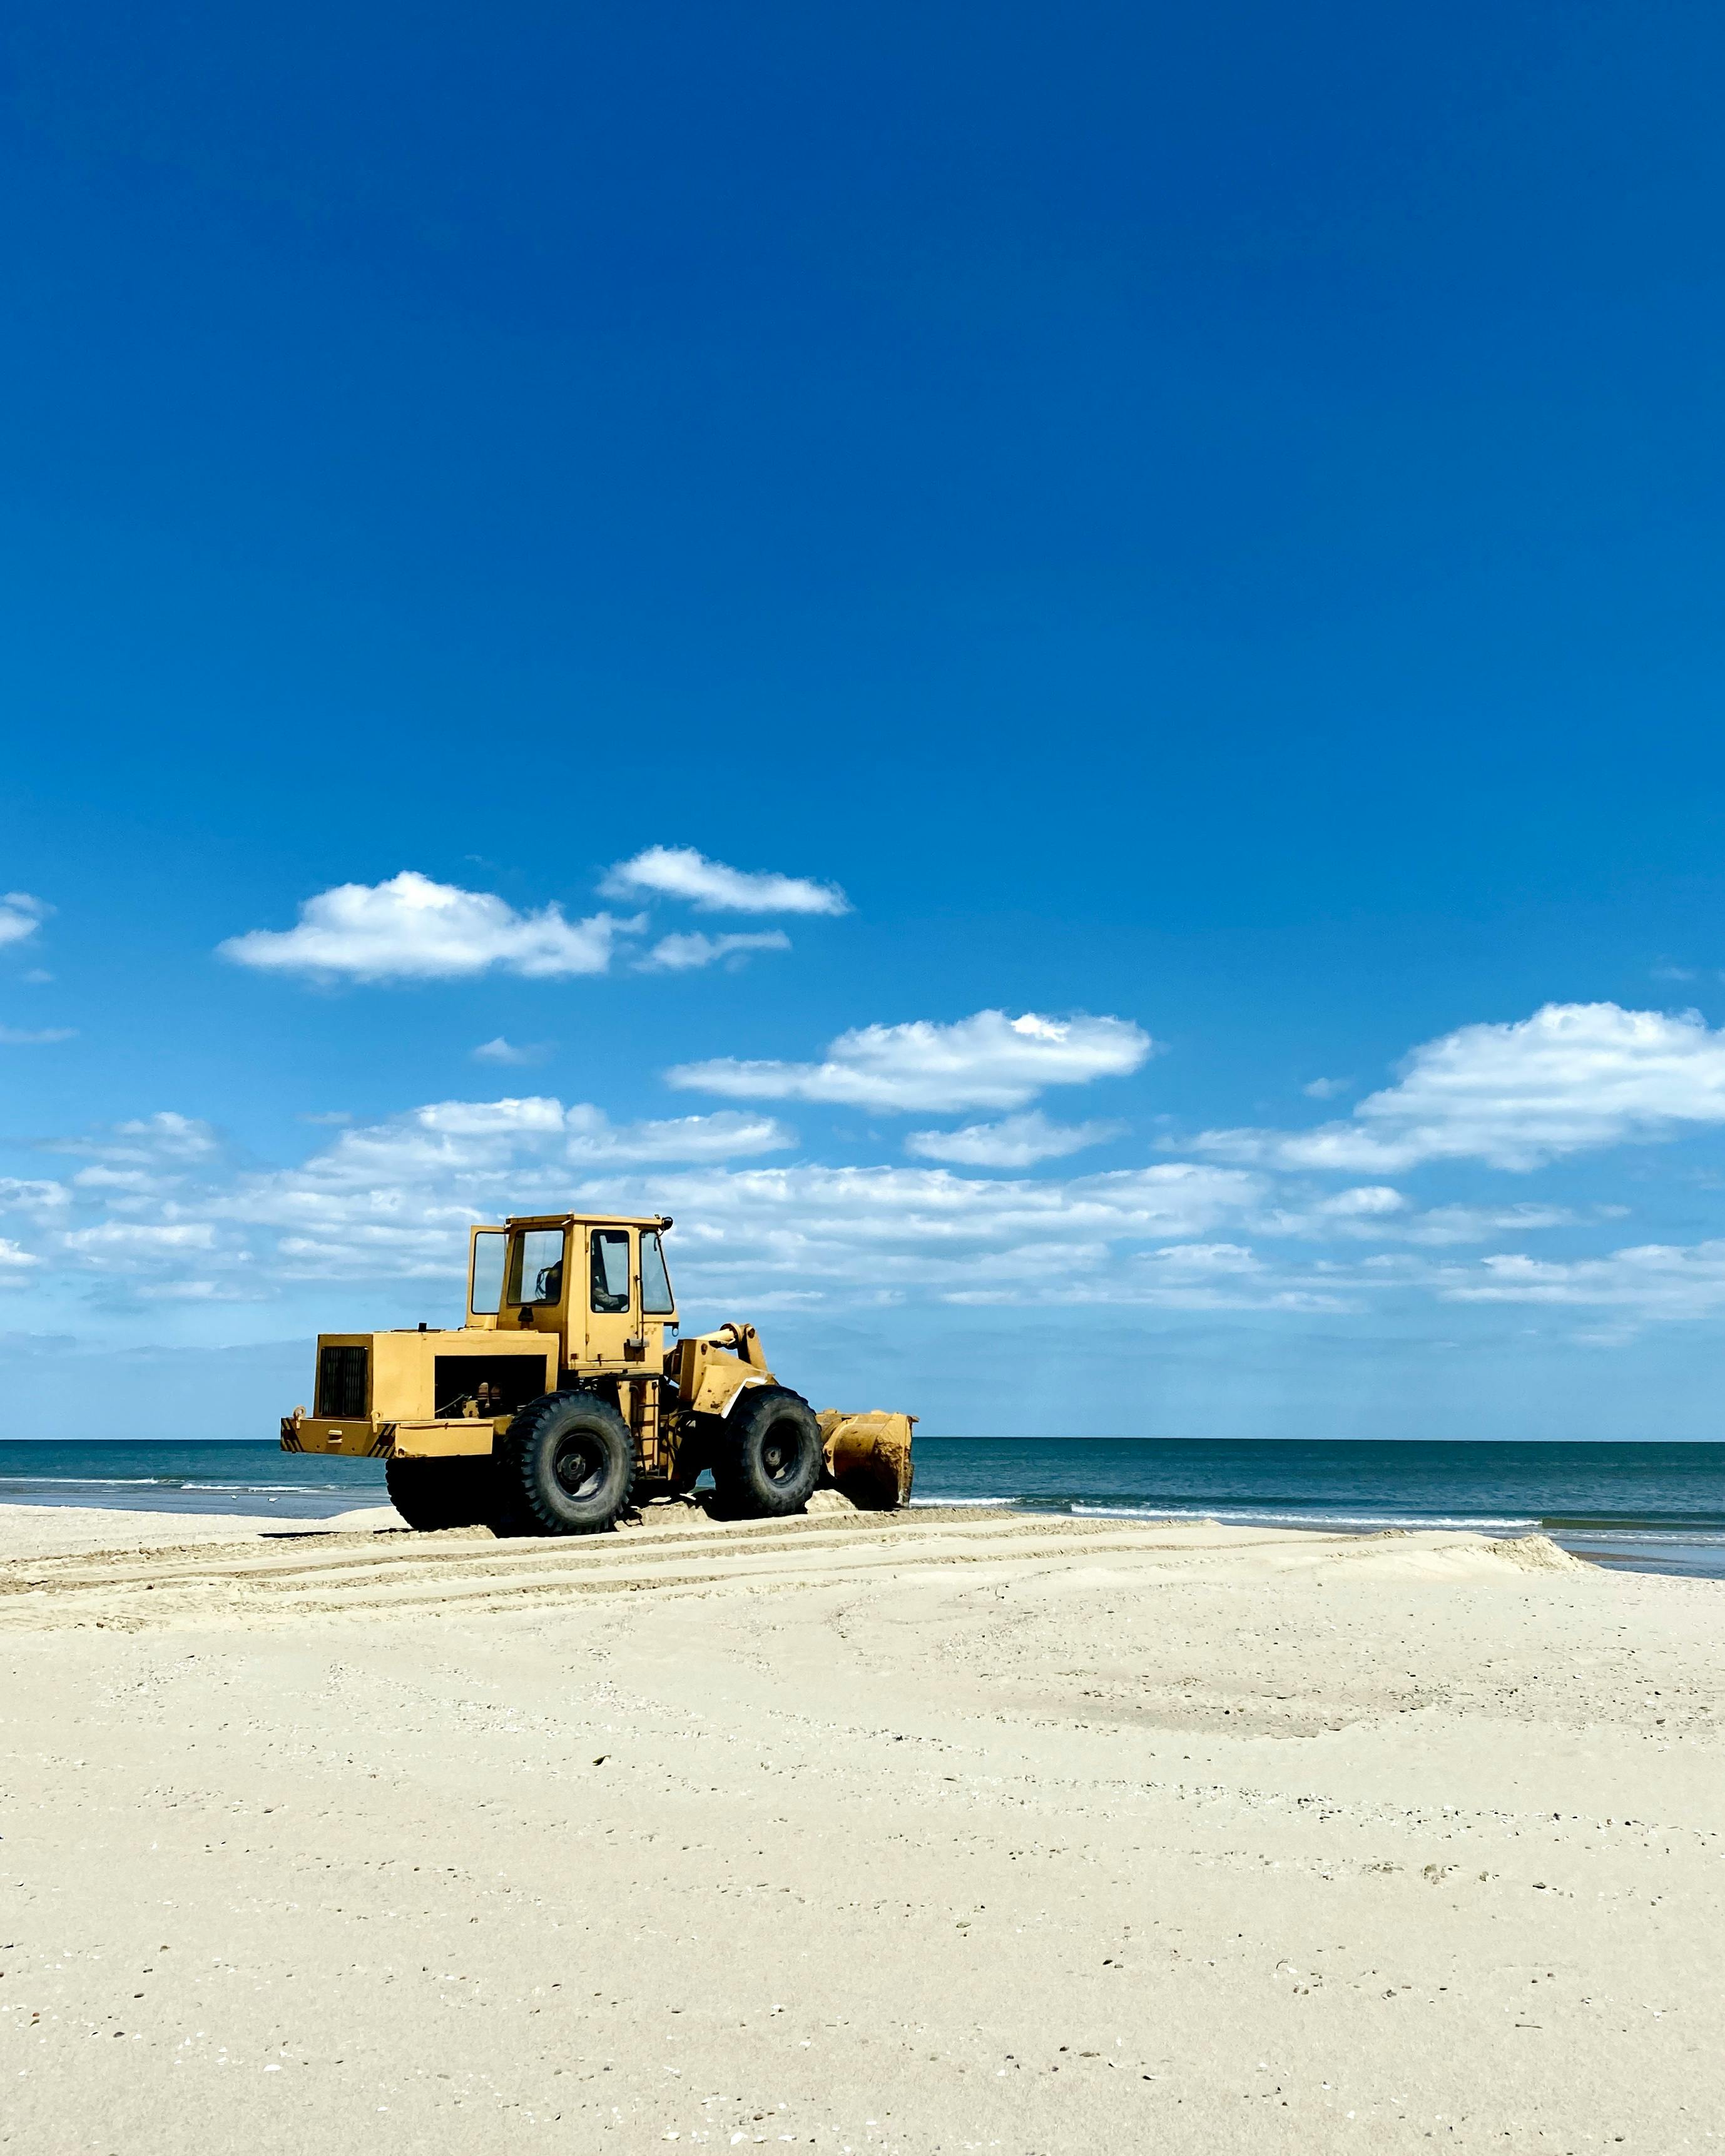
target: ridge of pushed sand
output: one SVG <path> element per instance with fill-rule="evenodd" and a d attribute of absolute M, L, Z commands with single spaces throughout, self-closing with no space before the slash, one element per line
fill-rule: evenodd
<path fill-rule="evenodd" d="M 1376 1536 L 1231 1527 L 1209 1521 L 1130 1521 L 963 1507 L 869 1514 L 834 1500 L 789 1520 L 718 1522 L 693 1505 L 655 1508 L 607 1536 L 499 1539 L 483 1528 L 413 1534 L 386 1508 L 294 1528 L 168 1540 L 128 1547 L 130 1521 L 162 1522 L 162 1515 L 111 1515 L 90 1545 L 69 1551 L 49 1547 L 0 1561 L 0 1626 L 68 1623 L 131 1627 L 206 1618 L 216 1605 L 244 1621 L 268 1622 L 367 1610 L 458 1612 L 617 1593 L 784 1588 L 907 1568 L 1052 1562 L 1120 1555 L 1176 1563 L 1204 1558 L 1229 1577 L 1340 1563 L 1392 1577 L 1459 1576 L 1470 1570 L 1565 1571 L 1585 1568 L 1543 1535 L 1501 1541 L 1465 1532 L 1388 1530 Z"/>

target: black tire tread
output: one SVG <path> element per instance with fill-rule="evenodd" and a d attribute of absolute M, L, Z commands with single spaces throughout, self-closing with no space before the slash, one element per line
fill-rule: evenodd
<path fill-rule="evenodd" d="M 490 1522 L 498 1535 L 556 1535 L 607 1531 L 629 1507 L 633 1493 L 636 1465 L 633 1439 L 619 1409 L 594 1394 L 564 1393 L 543 1395 L 518 1410 L 502 1446 L 496 1496 Z M 608 1423 L 621 1440 L 625 1465 L 619 1497 L 607 1517 L 587 1526 L 572 1526 L 547 1507 L 536 1482 L 533 1449 L 550 1420 L 561 1416 L 572 1403 Z"/>
<path fill-rule="evenodd" d="M 788 1517 L 803 1511 L 821 1475 L 823 1459 L 819 1424 L 808 1402 L 788 1388 L 775 1385 L 750 1388 L 736 1404 L 728 1417 L 716 1423 L 710 1460 L 720 1511 L 732 1518 Z M 753 1449 L 757 1430 L 764 1424 L 778 1419 L 788 1405 L 796 1411 L 795 1419 L 803 1424 L 814 1456 L 789 1491 L 774 1491 L 762 1483 L 755 1467 Z"/>

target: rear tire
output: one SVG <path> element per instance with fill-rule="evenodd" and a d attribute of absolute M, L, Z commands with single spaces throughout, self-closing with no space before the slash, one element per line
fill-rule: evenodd
<path fill-rule="evenodd" d="M 390 1459 L 385 1462 L 386 1485 L 390 1502 L 409 1527 L 424 1532 L 488 1523 L 493 1509 L 494 1461 L 489 1457 L 464 1456 L 449 1459 Z"/>
<path fill-rule="evenodd" d="M 635 1467 L 633 1437 L 614 1406 L 591 1394 L 567 1394 L 547 1397 L 522 1409 L 511 1427 L 499 1464 L 503 1503 L 492 1522 L 500 1534 L 568 1534 L 603 1532 L 611 1527 L 630 1502 Z"/>
<path fill-rule="evenodd" d="M 819 1426 L 808 1403 L 787 1388 L 763 1387 L 747 1389 L 715 1431 L 710 1460 L 721 1510 L 730 1517 L 778 1517 L 801 1512 L 817 1485 L 824 1458 Z"/>

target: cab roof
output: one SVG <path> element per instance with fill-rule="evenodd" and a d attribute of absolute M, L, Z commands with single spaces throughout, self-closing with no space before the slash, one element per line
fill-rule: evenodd
<path fill-rule="evenodd" d="M 632 1215 L 613 1212 L 593 1213 L 507 1216 L 504 1224 L 510 1229 L 581 1227 L 585 1226 L 620 1226 L 669 1230 L 674 1224 L 670 1215 Z"/>

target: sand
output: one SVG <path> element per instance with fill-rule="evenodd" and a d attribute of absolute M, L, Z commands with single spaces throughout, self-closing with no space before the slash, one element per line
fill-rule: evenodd
<path fill-rule="evenodd" d="M 1358 1538 L 972 1512 L 869 1519 L 834 1508 L 782 1527 L 719 1527 L 687 1515 L 597 1541 L 527 1543 L 378 1531 L 387 1511 L 318 1526 L 6 1508 L 0 1515 L 4 1790 L 0 1801 L 0 2148 L 45 2156 L 192 2151 L 588 2151 L 786 2145 L 834 2151 L 1606 2150 L 1725 2149 L 1725 1586 L 1585 1568 L 1549 1547 L 1439 1532 Z"/>

